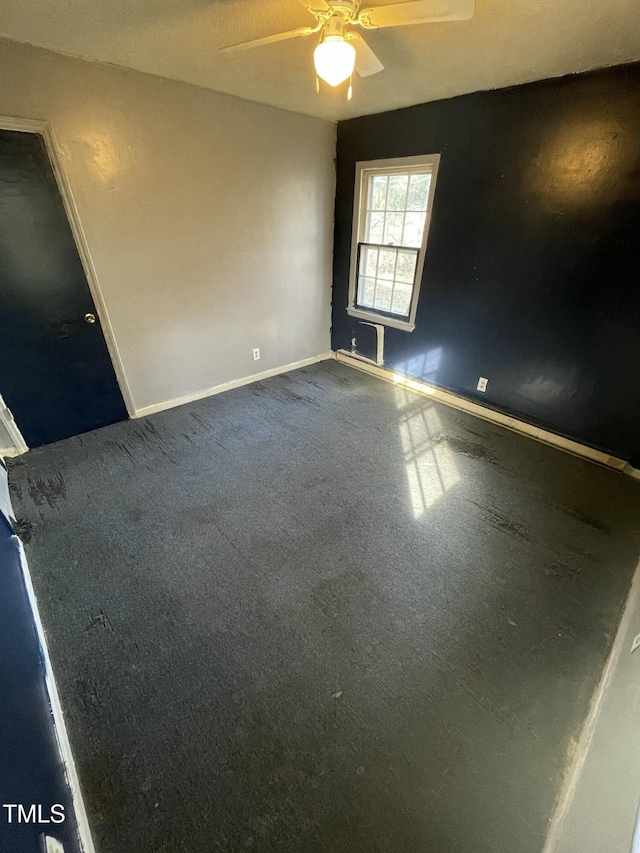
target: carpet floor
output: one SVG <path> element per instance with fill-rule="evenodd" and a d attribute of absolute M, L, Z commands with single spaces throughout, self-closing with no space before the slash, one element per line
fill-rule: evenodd
<path fill-rule="evenodd" d="M 612 643 L 640 552 L 640 483 L 330 361 L 194 403 L 31 451 L 9 466 L 12 490 L 91 822 L 99 853 L 268 853 L 540 853 L 569 761 Z"/>

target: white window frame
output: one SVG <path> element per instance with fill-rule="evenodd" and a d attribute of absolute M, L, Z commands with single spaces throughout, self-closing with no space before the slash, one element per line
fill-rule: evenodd
<path fill-rule="evenodd" d="M 415 322 L 433 205 L 440 155 L 432 154 L 398 158 L 356 162 L 354 202 L 349 282 L 349 298 L 347 311 L 350 316 L 407 331 L 414 331 Z M 362 203 L 365 198 L 367 182 L 372 175 L 377 173 L 388 174 L 394 172 L 401 172 L 407 169 L 423 168 L 431 174 L 431 179 L 422 242 L 418 252 L 415 281 L 409 315 L 407 319 L 395 318 L 372 311 L 356 307 L 357 285 L 358 246 L 363 241 L 367 205 Z"/>

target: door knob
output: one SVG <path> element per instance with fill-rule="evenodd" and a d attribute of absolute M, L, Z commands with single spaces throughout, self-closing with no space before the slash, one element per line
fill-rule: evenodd
<path fill-rule="evenodd" d="M 92 313 L 86 313 L 84 316 L 84 320 L 89 324 L 93 324 L 96 322 L 96 318 L 94 314 Z"/>

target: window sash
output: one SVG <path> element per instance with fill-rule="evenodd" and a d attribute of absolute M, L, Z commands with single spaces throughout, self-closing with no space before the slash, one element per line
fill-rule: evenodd
<path fill-rule="evenodd" d="M 410 316 L 415 292 L 415 286 L 420 250 L 416 247 L 400 246 L 376 243 L 360 242 L 358 248 L 356 279 L 356 293 L 355 306 L 361 310 L 388 317 L 405 320 Z M 413 271 L 410 279 L 399 277 L 398 262 L 400 255 L 413 256 Z M 363 260 L 368 250 L 377 251 L 376 268 L 372 276 L 368 269 L 363 269 Z M 380 270 L 380 257 L 382 253 L 395 256 L 391 275 Z M 402 291 L 410 291 L 406 300 L 406 310 L 394 309 L 396 303 L 401 307 L 403 299 Z M 371 299 L 366 298 L 367 288 L 372 289 Z M 388 296 L 387 300 L 383 295 L 386 289 Z"/>
<path fill-rule="evenodd" d="M 378 318 L 385 325 L 409 331 L 414 329 L 431 220 L 440 157 L 439 153 L 397 158 L 356 162 L 356 167 L 349 279 L 349 299 L 347 313 L 362 320 Z M 368 243 L 377 248 L 386 248 L 385 242 L 397 244 L 393 248 L 418 251 L 413 285 L 409 300 L 408 291 L 404 292 L 400 314 L 397 306 L 394 312 L 377 310 L 367 303 L 371 301 L 371 287 L 364 301 L 360 271 L 361 244 Z M 394 195 L 389 205 L 389 179 L 396 175 L 407 175 L 406 193 L 402 210 L 398 210 L 402 202 L 396 183 Z M 373 211 L 379 218 L 399 212 L 401 217 L 391 217 L 390 228 L 385 232 L 380 221 L 372 223 L 375 227 L 370 233 L 367 229 L 367 218 Z M 425 211 L 421 183 L 415 179 L 415 175 L 429 176 Z M 417 228 L 422 225 L 421 244 L 417 246 Z M 399 218 L 403 218 L 403 225 L 411 225 L 407 230 L 399 228 Z M 418 214 L 422 217 L 419 223 L 413 215 L 409 221 L 408 213 Z M 386 182 L 373 184 L 374 178 L 387 178 Z M 408 301 L 410 301 L 409 315 L 404 313 Z M 405 246 L 410 241 L 414 246 Z"/>

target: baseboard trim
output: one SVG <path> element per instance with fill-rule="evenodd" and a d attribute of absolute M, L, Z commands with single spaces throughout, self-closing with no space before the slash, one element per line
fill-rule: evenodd
<path fill-rule="evenodd" d="M 311 365 L 335 357 L 333 352 L 328 351 L 315 356 L 238 379 L 233 380 L 159 403 L 135 409 L 132 417 L 137 418 L 143 417 L 201 399 L 212 396 L 284 373 Z"/>
<path fill-rule="evenodd" d="M 13 446 L 5 449 L 0 449 L 0 458 L 15 457 L 27 452 L 27 448 L 23 450 Z"/>
<path fill-rule="evenodd" d="M 640 472 L 630 466 L 626 461 L 520 420 L 485 407 L 450 392 L 424 382 L 416 380 L 379 365 L 368 359 L 356 356 L 340 349 L 336 354 L 337 361 L 397 385 L 401 385 L 444 404 L 494 423 L 549 445 L 624 473 L 640 478 Z"/>
<path fill-rule="evenodd" d="M 635 684 L 635 671 L 626 671 L 622 657 L 627 649 L 632 650 L 632 643 L 637 635 L 640 604 L 640 563 L 635 570 L 616 635 L 598 685 L 592 697 L 587 717 L 578 736 L 574 754 L 566 772 L 542 853 L 579 850 L 590 853 L 594 850 L 602 851 L 602 839 L 586 845 L 582 831 L 577 836 L 575 820 L 572 827 L 568 820 L 576 798 L 584 795 L 588 787 L 591 802 L 603 802 L 611 788 L 611 778 L 623 778 L 627 785 L 632 777 L 635 793 L 640 789 L 640 784 L 634 768 L 638 725 L 634 723 L 636 731 L 629 731 L 629 721 L 638 719 L 639 700 Z M 609 732 L 609 740 L 613 739 L 612 764 L 617 766 L 602 767 L 590 754 L 595 737 L 601 737 Z M 627 804 L 623 813 L 617 815 L 617 820 L 623 817 L 630 827 L 635 826 L 634 839 L 638 831 L 637 794 L 626 798 Z M 608 849 L 634 852 L 637 848 L 631 848 L 625 830 L 621 828 L 619 838 L 607 838 Z M 616 757 L 616 734 L 626 739 L 631 758 L 626 764 Z M 621 708 L 611 704 L 611 697 L 616 692 L 625 693 L 628 718 L 621 714 Z M 596 774 L 582 778 L 589 764 L 597 768 Z M 598 789 L 593 791 L 594 775 Z"/>
<path fill-rule="evenodd" d="M 67 783 L 70 789 L 77 823 L 78 838 L 82 853 L 95 853 L 94 845 L 83 796 L 69 739 L 64 716 L 41 619 L 27 561 L 22 543 L 19 543 L 21 566 L 43 661 L 46 687 L 49 698 L 59 752 L 64 767 Z"/>
<path fill-rule="evenodd" d="M 0 457 L 12 457 L 20 455 L 28 451 L 28 447 L 18 427 L 10 410 L 6 405 L 2 397 L 0 395 L 0 425 L 6 433 L 8 439 L 13 443 L 8 447 L 0 450 Z"/>

